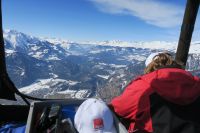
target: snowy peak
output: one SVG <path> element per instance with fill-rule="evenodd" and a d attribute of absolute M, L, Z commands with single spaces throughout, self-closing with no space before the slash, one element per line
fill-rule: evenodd
<path fill-rule="evenodd" d="M 7 30 L 3 32 L 5 33 L 4 34 L 5 45 L 6 51 L 10 52 L 9 51 L 9 50 L 16 51 L 20 53 L 24 53 L 24 54 L 32 56 L 34 58 L 45 60 L 59 60 L 64 57 L 67 53 L 61 46 L 53 45 L 49 42 L 45 40 L 28 35 L 14 30 Z"/>
<path fill-rule="evenodd" d="M 33 37 L 23 33 L 19 32 L 15 30 L 5 30 L 4 33 L 4 38 L 12 44 L 13 44 L 13 48 L 20 47 L 27 47 L 27 42 L 28 40 L 32 40 L 36 39 L 37 41 L 37 39 Z"/>
<path fill-rule="evenodd" d="M 31 44 L 39 43 L 40 41 L 40 44 L 45 42 L 50 45 L 55 45 L 56 47 L 60 47 L 61 49 L 68 50 L 75 45 L 80 47 L 81 44 L 81 48 L 83 47 L 87 47 L 104 46 L 117 47 L 128 48 L 126 47 L 134 48 L 138 48 L 154 50 L 165 50 L 174 51 L 174 53 L 176 49 L 178 44 L 177 42 L 157 41 L 152 41 L 146 42 L 142 41 L 136 42 L 138 41 L 131 41 L 129 42 L 117 40 L 105 41 L 88 41 L 78 42 L 61 39 L 55 38 L 39 38 L 35 37 L 19 32 L 15 30 L 5 30 L 4 32 L 4 36 L 5 40 L 11 43 L 13 48 L 15 49 L 17 47 L 21 47 L 21 49 L 28 49 L 28 45 Z M 200 53 L 200 51 L 196 50 L 200 48 L 200 41 L 195 41 L 197 42 L 192 42 L 191 48 L 190 49 L 190 53 Z"/>

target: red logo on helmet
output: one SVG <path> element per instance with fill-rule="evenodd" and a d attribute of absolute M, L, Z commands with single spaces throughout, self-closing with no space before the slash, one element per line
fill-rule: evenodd
<path fill-rule="evenodd" d="M 103 119 L 102 118 L 98 118 L 93 120 L 93 125 L 95 130 L 102 129 L 104 126 Z"/>

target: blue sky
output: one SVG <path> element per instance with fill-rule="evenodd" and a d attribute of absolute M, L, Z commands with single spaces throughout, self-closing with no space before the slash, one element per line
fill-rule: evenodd
<path fill-rule="evenodd" d="M 179 36 L 186 0 L 3 0 L 3 25 L 4 29 L 13 29 L 36 36 L 43 37 L 53 37 L 76 41 L 83 41 L 87 40 L 94 41 L 111 40 L 134 41 L 151 41 L 155 40 L 170 41 L 177 41 Z M 199 18 L 195 28 L 199 30 L 195 30 L 193 40 L 199 40 L 196 38 L 200 38 L 200 25 Z"/>

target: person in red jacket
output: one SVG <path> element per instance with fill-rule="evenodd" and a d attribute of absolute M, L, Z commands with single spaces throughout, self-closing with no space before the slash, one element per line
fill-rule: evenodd
<path fill-rule="evenodd" d="M 135 132 L 138 130 L 149 132 L 153 132 L 152 122 L 150 114 L 150 103 L 149 96 L 155 92 L 165 99 L 171 102 L 181 105 L 185 105 L 190 103 L 197 99 L 200 93 L 200 79 L 197 77 L 182 69 L 180 65 L 179 65 L 173 60 L 172 56 L 167 53 L 154 53 L 149 56 L 146 61 L 146 67 L 144 71 L 144 75 L 140 76 L 134 80 L 125 88 L 124 92 L 120 96 L 116 97 L 111 101 L 110 106 L 115 113 L 120 117 L 125 118 L 128 122 L 128 129 L 129 133 Z"/>

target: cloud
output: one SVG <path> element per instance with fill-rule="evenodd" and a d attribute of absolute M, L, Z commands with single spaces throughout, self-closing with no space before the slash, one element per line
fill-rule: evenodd
<path fill-rule="evenodd" d="M 100 11 L 113 14 L 120 14 L 129 15 L 140 18 L 142 20 L 149 24 L 160 27 L 168 28 L 177 26 L 181 25 L 182 20 L 183 16 L 184 10 L 182 7 L 167 3 L 162 3 L 157 1 L 159 0 L 89 0 L 92 2 L 97 6 Z"/>

